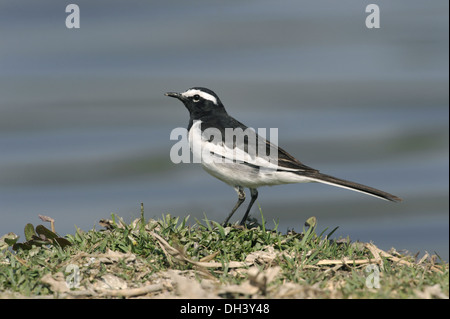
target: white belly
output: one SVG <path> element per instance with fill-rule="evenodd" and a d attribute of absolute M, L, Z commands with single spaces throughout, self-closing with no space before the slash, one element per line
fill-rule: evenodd
<path fill-rule="evenodd" d="M 214 159 L 209 158 L 205 159 L 211 152 L 218 153 L 218 147 L 206 142 L 202 137 L 201 126 L 201 121 L 195 121 L 189 131 L 189 141 L 191 150 L 193 154 L 194 163 L 201 163 L 203 168 L 210 174 L 215 177 L 232 186 L 239 186 L 251 188 L 256 188 L 262 186 L 278 185 L 282 184 L 311 182 L 312 180 L 306 177 L 296 174 L 293 172 L 277 171 L 275 166 L 271 163 L 263 159 L 257 159 L 250 165 L 243 163 L 235 162 L 231 163 L 220 160 L 220 156 Z"/>

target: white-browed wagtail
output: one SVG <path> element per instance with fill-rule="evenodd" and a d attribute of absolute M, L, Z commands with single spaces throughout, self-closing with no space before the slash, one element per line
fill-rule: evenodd
<path fill-rule="evenodd" d="M 261 186 L 268 186 L 292 183 L 318 182 L 352 190 L 360 192 L 389 201 L 398 202 L 400 198 L 388 193 L 374 188 L 321 173 L 317 170 L 305 165 L 281 148 L 268 141 L 228 114 L 218 96 L 212 91 L 206 88 L 194 87 L 182 93 L 169 92 L 164 95 L 179 99 L 183 103 L 190 113 L 190 119 L 188 127 L 188 138 L 194 157 L 199 158 L 202 166 L 208 173 L 235 188 L 238 195 L 238 200 L 223 224 L 226 225 L 234 213 L 245 200 L 244 188 L 249 188 L 251 193 L 251 201 L 240 223 L 243 226 L 258 195 L 257 188 Z M 232 138 L 228 138 L 231 133 L 235 134 Z"/>

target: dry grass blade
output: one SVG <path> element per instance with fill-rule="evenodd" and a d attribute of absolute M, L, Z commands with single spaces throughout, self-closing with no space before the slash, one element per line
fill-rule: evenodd
<path fill-rule="evenodd" d="M 136 288 L 118 289 L 96 289 L 102 296 L 121 297 L 132 297 L 144 295 L 160 291 L 164 289 L 164 286 L 161 284 L 153 284 L 145 286 Z"/>
<path fill-rule="evenodd" d="M 208 262 L 215 258 L 220 252 L 218 251 L 214 253 L 204 257 L 200 259 L 200 262 Z"/>
<path fill-rule="evenodd" d="M 397 263 L 405 265 L 409 267 L 412 267 L 417 264 L 415 264 L 402 259 L 394 256 L 376 247 L 376 248 L 382 257 L 388 258 L 390 260 Z M 436 266 L 432 266 L 429 268 L 433 271 L 442 273 L 443 271 L 443 270 Z"/>
<path fill-rule="evenodd" d="M 48 216 L 40 215 L 37 216 L 43 221 L 50 222 L 51 227 L 51 231 L 54 232 L 55 232 L 55 228 L 54 224 L 55 220 L 52 218 Z"/>
<path fill-rule="evenodd" d="M 380 264 L 380 268 L 383 269 L 383 265 L 380 253 L 380 249 L 373 244 L 372 243 L 368 243 L 365 245 L 365 249 L 366 248 L 370 251 L 374 258 L 374 260 L 373 262 L 378 264 L 379 266 Z"/>
<path fill-rule="evenodd" d="M 352 264 L 356 265 L 365 264 L 371 263 L 371 260 L 367 259 L 358 259 L 354 260 L 349 258 L 344 258 L 340 260 L 321 260 L 314 265 L 318 266 L 317 265 L 321 266 L 326 265 L 348 265 Z"/>

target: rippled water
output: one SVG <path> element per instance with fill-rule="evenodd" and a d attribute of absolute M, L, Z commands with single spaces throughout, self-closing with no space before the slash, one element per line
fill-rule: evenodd
<path fill-rule="evenodd" d="M 22 227 L 29 222 L 39 224 L 38 213 L 56 218 L 57 231 L 62 234 L 74 233 L 75 225 L 87 230 L 114 212 L 128 219 L 139 216 L 139 203 L 144 201 L 146 217 L 159 217 L 164 213 L 202 219 L 205 213 L 209 219 L 222 221 L 235 203 L 236 195 L 233 189 L 209 176 L 196 164 L 171 164 L 169 153 L 174 142 L 168 138 L 172 129 L 187 126 L 188 112 L 180 103 L 163 95 L 167 91 L 181 91 L 193 86 L 206 86 L 216 91 L 231 115 L 252 127 L 278 128 L 279 144 L 303 162 L 326 173 L 386 190 L 405 199 L 401 204 L 388 203 L 362 194 L 318 184 L 303 184 L 261 188 L 258 203 L 270 227 L 278 219 L 280 230 L 293 229 L 300 231 L 305 220 L 314 214 L 318 219 L 320 229 L 339 227 L 336 235 L 373 242 L 384 249 L 395 248 L 439 254 L 448 261 L 449 160 L 448 61 L 448 5 L 445 1 L 396 3 L 380 2 L 381 29 L 369 31 L 365 26 L 365 5 L 354 1 L 268 1 L 214 2 L 202 1 L 149 3 L 141 1 L 110 1 L 106 4 L 77 1 L 81 11 L 81 29 L 65 29 L 65 5 L 49 1 L 21 5 L 17 2 L 0 2 L 0 221 L 0 234 L 12 231 L 23 236 Z M 261 218 L 256 205 L 252 215 Z M 243 208 L 236 215 L 235 220 L 242 218 Z"/>

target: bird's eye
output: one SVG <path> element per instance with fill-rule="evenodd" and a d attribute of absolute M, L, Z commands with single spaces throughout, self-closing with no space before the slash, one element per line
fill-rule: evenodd
<path fill-rule="evenodd" d="M 199 102 L 200 100 L 200 96 L 197 94 L 193 96 L 193 101 L 195 102 Z"/>

